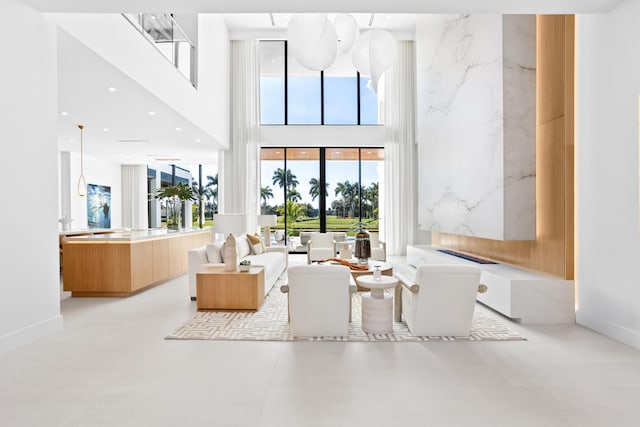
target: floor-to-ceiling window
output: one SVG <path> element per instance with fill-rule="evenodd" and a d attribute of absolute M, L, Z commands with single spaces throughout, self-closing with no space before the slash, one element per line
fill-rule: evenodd
<path fill-rule="evenodd" d="M 363 224 L 369 231 L 378 231 L 379 223 L 379 190 L 383 175 L 384 150 L 380 148 L 281 148 L 262 148 L 261 153 L 261 210 L 263 214 L 277 214 L 279 224 L 274 228 L 284 230 L 288 236 L 296 236 L 303 231 L 346 231 L 350 236 L 354 234 L 358 224 Z"/>
<path fill-rule="evenodd" d="M 147 165 L 147 190 L 149 195 L 155 194 L 158 189 L 173 186 L 179 183 L 190 185 L 197 200 L 185 205 L 182 210 L 182 224 L 190 223 L 194 226 L 213 226 L 213 214 L 217 212 L 218 196 L 218 178 L 217 165 Z M 166 201 L 148 197 L 148 220 L 150 228 L 166 226 Z M 185 211 L 185 206 L 191 207 Z"/>
<path fill-rule="evenodd" d="M 260 68 L 260 119 L 262 125 L 380 125 L 379 103 L 378 96 L 371 86 L 370 78 L 357 72 L 353 66 L 349 56 L 345 55 L 339 56 L 328 69 L 321 71 L 311 71 L 300 65 L 292 55 L 288 54 L 286 41 L 269 40 L 259 42 Z"/>

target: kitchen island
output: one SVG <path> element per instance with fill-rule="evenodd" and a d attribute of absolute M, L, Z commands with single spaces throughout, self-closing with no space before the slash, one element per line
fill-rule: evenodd
<path fill-rule="evenodd" d="M 153 229 L 122 231 L 113 233 L 65 237 L 63 244 L 63 289 L 72 293 L 72 297 L 125 297 L 183 274 L 187 273 L 187 250 L 207 245 L 212 239 L 211 228 L 190 228 L 181 230 Z"/>

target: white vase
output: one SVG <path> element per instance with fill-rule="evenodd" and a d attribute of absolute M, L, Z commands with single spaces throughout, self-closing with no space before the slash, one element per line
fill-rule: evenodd
<path fill-rule="evenodd" d="M 238 263 L 238 257 L 236 247 L 236 242 L 234 236 L 230 233 L 225 242 L 224 247 L 224 261 L 225 265 L 224 270 L 227 271 L 236 271 Z"/>

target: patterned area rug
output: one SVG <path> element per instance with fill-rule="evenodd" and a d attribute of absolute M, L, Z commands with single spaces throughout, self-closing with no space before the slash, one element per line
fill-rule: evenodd
<path fill-rule="evenodd" d="M 411 335 L 405 322 L 394 322 L 392 333 L 379 335 L 365 333 L 361 327 L 361 297 L 357 294 L 353 296 L 352 319 L 347 337 L 294 337 L 291 332 L 287 318 L 287 296 L 281 292 L 277 284 L 267 296 L 261 308 L 256 312 L 199 312 L 169 335 L 165 339 L 180 340 L 229 340 L 252 341 L 331 341 L 354 342 L 377 342 L 476 341 L 506 341 L 525 340 L 525 338 L 503 324 L 476 309 L 470 336 L 466 337 L 440 336 L 428 337 L 424 336 L 420 337 Z"/>

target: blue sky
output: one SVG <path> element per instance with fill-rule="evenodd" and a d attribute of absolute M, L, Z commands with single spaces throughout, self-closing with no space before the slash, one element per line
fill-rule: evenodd
<path fill-rule="evenodd" d="M 319 77 L 290 77 L 288 81 L 288 94 L 289 124 L 321 124 L 321 100 L 320 81 Z M 357 124 L 357 77 L 325 77 L 325 124 Z M 261 77 L 260 82 L 261 124 L 284 124 L 284 79 L 280 77 Z M 378 124 L 378 105 L 377 96 L 370 87 L 368 77 L 361 77 L 360 83 L 361 105 L 361 124 Z"/>

